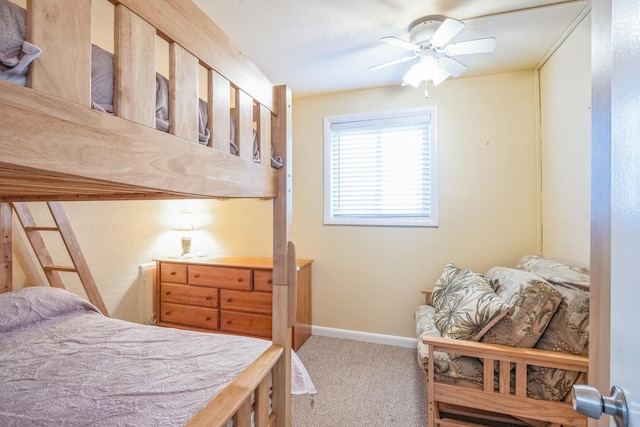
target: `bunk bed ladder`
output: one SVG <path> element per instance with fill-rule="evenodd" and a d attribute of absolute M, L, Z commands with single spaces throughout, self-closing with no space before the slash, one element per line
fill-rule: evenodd
<path fill-rule="evenodd" d="M 66 289 L 59 272 L 76 273 L 90 301 L 107 317 L 108 313 L 79 245 L 67 216 L 60 202 L 46 202 L 56 226 L 38 226 L 26 202 L 13 202 L 12 206 L 18 217 L 28 239 L 38 259 L 50 286 Z M 46 231 L 59 233 L 73 266 L 56 265 L 47 247 L 43 235 Z"/>

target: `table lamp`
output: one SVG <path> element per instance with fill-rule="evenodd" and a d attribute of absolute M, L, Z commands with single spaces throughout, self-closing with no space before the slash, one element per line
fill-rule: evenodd
<path fill-rule="evenodd" d="M 191 246 L 191 237 L 189 234 L 190 232 L 195 230 L 192 220 L 192 216 L 190 212 L 183 212 L 180 216 L 178 224 L 175 229 L 182 232 L 181 242 L 182 252 L 181 256 L 186 256 L 184 255 L 190 254 Z"/>

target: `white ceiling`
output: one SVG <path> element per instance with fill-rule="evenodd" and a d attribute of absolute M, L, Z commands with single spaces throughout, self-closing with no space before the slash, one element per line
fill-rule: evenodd
<path fill-rule="evenodd" d="M 480 75 L 522 70 L 533 70 L 544 60 L 558 42 L 589 9 L 589 0 L 560 1 L 556 0 L 257 0 L 194 0 L 214 20 L 240 49 L 248 57 L 276 84 L 288 84 L 296 96 L 399 84 L 412 63 L 406 63 L 371 71 L 368 67 L 404 56 L 408 52 L 397 47 L 380 42 L 381 37 L 390 35 L 408 40 L 408 26 L 417 19 L 429 15 L 445 15 L 462 21 L 467 25 L 452 41 L 461 41 L 492 36 L 496 38 L 497 47 L 493 53 L 461 56 L 456 58 L 470 69 L 461 78 Z"/>

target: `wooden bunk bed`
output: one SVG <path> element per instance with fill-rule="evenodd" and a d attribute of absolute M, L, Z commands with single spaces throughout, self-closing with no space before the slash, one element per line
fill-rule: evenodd
<path fill-rule="evenodd" d="M 114 111 L 113 115 L 91 109 L 91 2 L 84 0 L 27 0 L 27 40 L 42 49 L 42 54 L 30 66 L 26 87 L 0 80 L 0 112 L 3 121 L 0 139 L 0 293 L 12 291 L 11 203 L 41 201 L 139 200 L 177 198 L 260 198 L 273 200 L 273 345 L 190 420 L 188 426 L 225 425 L 232 418 L 235 425 L 290 426 L 291 354 L 291 327 L 293 323 L 296 279 L 295 246 L 290 239 L 291 215 L 291 91 L 285 86 L 274 86 L 260 71 L 196 5 L 186 0 L 109 0 L 115 8 L 114 77 Z M 169 42 L 169 133 L 155 130 L 155 73 L 154 48 L 156 35 Z M 211 138 L 207 146 L 198 143 L 198 67 L 206 68 L 208 85 L 207 105 Z M 283 169 L 274 169 L 269 163 L 270 155 L 262 155 L 258 162 L 252 157 L 255 131 L 261 153 L 270 153 L 271 147 L 283 160 Z M 233 122 L 239 154 L 229 154 L 229 138 Z M 271 382 L 271 400 L 265 398 Z M 254 416 L 249 415 L 254 403 Z"/>

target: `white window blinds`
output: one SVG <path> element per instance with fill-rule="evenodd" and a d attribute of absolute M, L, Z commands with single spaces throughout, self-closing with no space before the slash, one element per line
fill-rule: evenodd
<path fill-rule="evenodd" d="M 376 115 L 352 117 L 328 118 L 325 129 L 325 170 L 325 200 L 325 223 L 334 224 L 409 225 L 436 225 L 435 181 L 435 136 L 433 120 L 436 112 L 431 109 L 417 111 L 392 113 L 385 116 Z"/>

